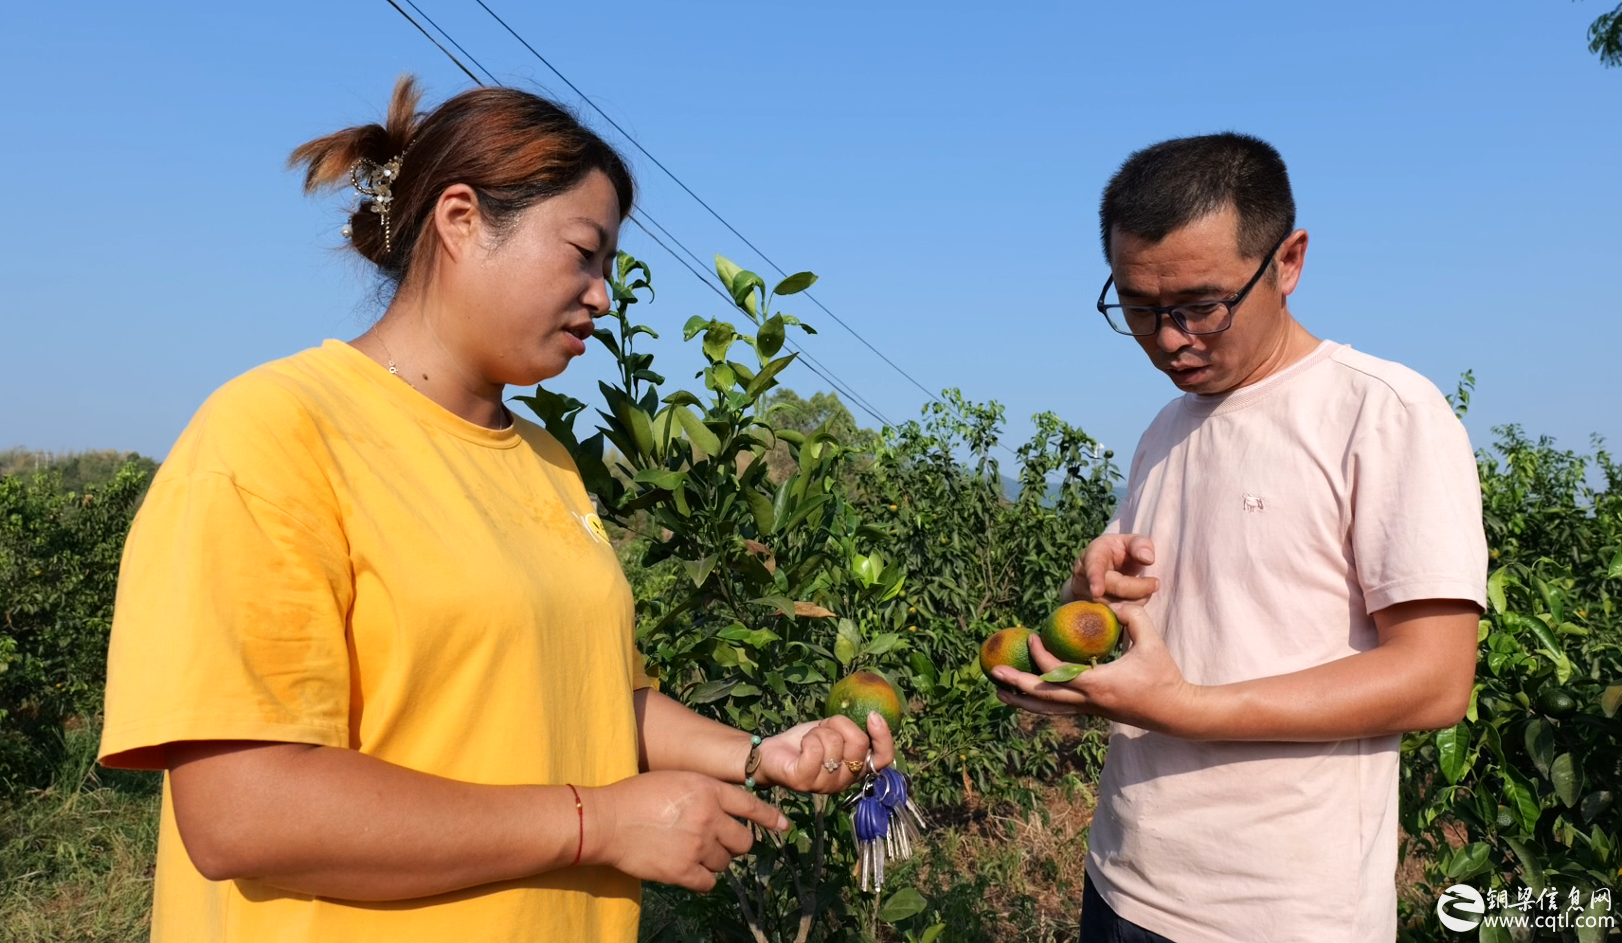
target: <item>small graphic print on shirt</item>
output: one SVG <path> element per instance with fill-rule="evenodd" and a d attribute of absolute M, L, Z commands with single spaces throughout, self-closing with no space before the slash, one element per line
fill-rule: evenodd
<path fill-rule="evenodd" d="M 593 538 L 604 544 L 611 544 L 608 535 L 602 522 L 596 513 L 584 515 L 576 513 L 574 515 Z"/>
<path fill-rule="evenodd" d="M 1247 512 L 1260 512 L 1265 510 L 1265 501 L 1262 496 L 1247 492 L 1243 496 L 1243 509 Z"/>

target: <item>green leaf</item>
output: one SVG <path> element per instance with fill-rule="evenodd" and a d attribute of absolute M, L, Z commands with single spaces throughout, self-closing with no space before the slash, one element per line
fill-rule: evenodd
<path fill-rule="evenodd" d="M 715 257 L 715 266 L 717 274 L 723 286 L 730 289 L 734 279 L 742 269 L 725 257 L 718 254 Z"/>
<path fill-rule="evenodd" d="M 756 524 L 757 532 L 763 537 L 773 533 L 775 519 L 772 502 L 753 488 L 747 488 L 744 492 L 745 500 L 749 507 Z"/>
<path fill-rule="evenodd" d="M 842 633 L 835 639 L 834 652 L 836 658 L 842 666 L 847 666 L 852 662 L 859 652 L 859 647 Z"/>
<path fill-rule="evenodd" d="M 1541 894 L 1546 884 L 1546 875 L 1537 858 L 1524 843 L 1516 839 L 1504 836 L 1505 843 L 1509 845 L 1521 864 L 1522 883 L 1531 889 L 1534 894 Z"/>
<path fill-rule="evenodd" d="M 1511 767 L 1505 765 L 1499 769 L 1504 786 L 1504 795 L 1512 812 L 1516 816 L 1524 834 L 1534 834 L 1541 811 L 1535 788 Z"/>
<path fill-rule="evenodd" d="M 749 383 L 747 391 L 750 396 L 756 396 L 765 391 L 770 381 L 780 372 L 797 358 L 797 353 L 769 361 Z"/>
<path fill-rule="evenodd" d="M 766 321 L 756 334 L 756 349 L 763 363 L 767 361 L 781 349 L 785 340 L 785 329 L 783 319 L 779 316 L 774 316 Z"/>
<path fill-rule="evenodd" d="M 1478 701 L 1480 693 L 1486 686 L 1482 683 L 1477 683 L 1473 686 L 1467 706 L 1466 719 L 1472 723 L 1478 722 L 1479 718 L 1478 709 Z"/>
<path fill-rule="evenodd" d="M 1514 939 L 1510 934 L 1509 930 L 1503 927 L 1483 922 L 1480 927 L 1478 934 L 1478 943 L 1514 943 Z"/>
<path fill-rule="evenodd" d="M 919 943 L 933 943 L 945 930 L 947 926 L 945 923 L 938 923 L 926 929 L 920 938 Z"/>
<path fill-rule="evenodd" d="M 689 318 L 684 325 L 683 332 L 683 341 L 690 341 L 699 331 L 708 327 L 712 320 L 701 316 L 696 315 Z"/>
<path fill-rule="evenodd" d="M 814 496 L 803 502 L 789 518 L 779 526 L 778 531 L 787 532 L 792 530 L 809 516 L 831 500 L 833 496 L 827 493 L 823 493 Z"/>
<path fill-rule="evenodd" d="M 794 294 L 805 290 L 815 284 L 819 277 L 807 271 L 793 274 L 782 280 L 773 290 L 772 294 L 782 296 Z"/>
<path fill-rule="evenodd" d="M 736 383 L 736 376 L 731 366 L 724 362 L 716 362 L 708 370 L 710 387 L 719 393 L 724 393 L 731 389 Z"/>
<path fill-rule="evenodd" d="M 1066 683 L 1073 680 L 1087 670 L 1091 666 L 1075 664 L 1063 664 L 1049 671 L 1040 676 L 1042 681 L 1058 684 Z"/>
<path fill-rule="evenodd" d="M 1568 752 L 1562 754 L 1552 762 L 1550 778 L 1556 794 L 1568 808 L 1575 807 L 1578 801 L 1582 778 L 1582 772 L 1577 766 L 1572 753 Z"/>
<path fill-rule="evenodd" d="M 1596 790 L 1583 797 L 1580 805 L 1579 812 L 1585 824 L 1590 824 L 1614 802 L 1614 794 L 1608 790 Z"/>
<path fill-rule="evenodd" d="M 919 892 L 914 887 L 906 887 L 899 891 L 883 903 L 878 914 L 879 918 L 887 923 L 893 924 L 916 915 L 926 909 L 927 903 Z"/>
<path fill-rule="evenodd" d="M 1487 582 L 1487 593 L 1490 605 L 1493 611 L 1501 614 L 1506 611 L 1507 607 L 1505 592 L 1505 585 L 1509 578 L 1509 571 L 1505 568 L 1500 568 L 1490 575 Z"/>
<path fill-rule="evenodd" d="M 879 655 L 887 653 L 901 641 L 900 635 L 896 633 L 881 633 L 872 640 L 865 648 L 865 653 L 871 655 Z"/>
<path fill-rule="evenodd" d="M 1468 769 L 1469 731 L 1462 723 L 1453 727 L 1437 731 L 1435 737 L 1439 764 L 1448 782 L 1457 784 Z"/>
<path fill-rule="evenodd" d="M 658 468 L 647 468 L 637 472 L 632 479 L 637 482 L 651 484 L 655 487 L 670 491 L 675 491 L 687 480 L 686 472 L 676 472 Z"/>
<path fill-rule="evenodd" d="M 1607 579 L 1622 579 L 1622 547 L 1619 547 L 1609 566 L 1607 574 Z"/>
<path fill-rule="evenodd" d="M 835 658 L 840 661 L 841 665 L 848 665 L 860 652 L 865 641 L 859 629 L 851 619 L 841 617 L 838 621 L 837 636 L 834 651 Z"/>
<path fill-rule="evenodd" d="M 769 595 L 750 600 L 753 603 L 772 607 L 788 618 L 793 618 L 795 614 L 793 601 L 787 597 L 779 595 Z"/>
<path fill-rule="evenodd" d="M 722 322 L 712 322 L 705 333 L 702 348 L 706 357 L 713 362 L 725 362 L 727 353 L 736 337 L 735 330 L 732 325 Z"/>
<path fill-rule="evenodd" d="M 711 681 L 700 685 L 691 693 L 687 695 L 686 702 L 690 704 L 699 704 L 710 703 L 726 696 L 738 682 L 734 680 L 727 680 L 723 681 Z"/>
<path fill-rule="evenodd" d="M 695 587 L 701 587 L 705 581 L 713 571 L 719 555 L 713 553 L 695 561 L 682 561 Z"/>
<path fill-rule="evenodd" d="M 665 397 L 660 401 L 670 405 L 703 407 L 703 403 L 698 397 L 689 391 L 682 390 Z"/>
<path fill-rule="evenodd" d="M 1611 901 L 1607 898 L 1603 904 L 1590 893 L 1588 902 L 1576 931 L 1578 943 L 1604 943 L 1609 933 L 1610 920 L 1612 919 Z"/>
<path fill-rule="evenodd" d="M 1570 680 L 1574 669 L 1572 664 L 1565 652 L 1564 647 L 1547 624 L 1540 619 L 1519 616 L 1512 613 L 1513 620 L 1517 625 L 1529 630 L 1539 643 L 1540 649 L 1551 661 L 1554 665 L 1558 682 L 1563 685 Z"/>
<path fill-rule="evenodd" d="M 721 451 L 721 443 L 717 435 L 711 430 L 695 415 L 685 407 L 673 407 L 676 419 L 681 425 L 689 440 L 707 455 L 714 456 Z"/>
<path fill-rule="evenodd" d="M 752 314 L 756 313 L 753 302 L 756 288 L 764 288 L 764 280 L 757 274 L 748 270 L 740 270 L 733 278 L 729 285 L 729 290 L 736 304 L 746 309 Z"/>
<path fill-rule="evenodd" d="M 1524 742 L 1529 755 L 1540 775 L 1547 779 L 1551 776 L 1551 766 L 1554 756 L 1554 741 L 1552 724 L 1540 718 L 1536 718 L 1528 722 L 1524 732 Z"/>
<path fill-rule="evenodd" d="M 1491 846 L 1483 842 L 1475 842 L 1458 849 L 1449 856 L 1445 870 L 1446 875 L 1450 878 L 1459 881 L 1463 881 L 1489 870 Z"/>

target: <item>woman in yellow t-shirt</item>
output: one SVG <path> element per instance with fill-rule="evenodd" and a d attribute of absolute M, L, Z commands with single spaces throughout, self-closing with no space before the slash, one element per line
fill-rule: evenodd
<path fill-rule="evenodd" d="M 475 89 L 421 115 L 411 79 L 397 86 L 386 124 L 349 128 L 296 149 L 310 189 L 350 183 L 364 195 L 346 230 L 352 246 L 398 286 L 384 317 L 353 343 L 333 341 L 254 370 L 220 388 L 199 410 L 159 472 L 126 544 L 112 635 L 102 759 L 109 766 L 166 770 L 153 917 L 155 941 L 633 941 L 642 879 L 706 890 L 752 839 L 747 822 L 783 830 L 784 816 L 735 782 L 835 793 L 870 749 L 881 767 L 894 755 L 890 733 L 874 714 L 865 732 L 843 717 L 801 725 L 764 741 L 701 717 L 651 689 L 634 646 L 632 596 L 570 456 L 541 429 L 505 410 L 503 388 L 538 384 L 562 373 L 609 305 L 604 280 L 635 191 L 617 153 L 554 104 L 516 89 Z"/>

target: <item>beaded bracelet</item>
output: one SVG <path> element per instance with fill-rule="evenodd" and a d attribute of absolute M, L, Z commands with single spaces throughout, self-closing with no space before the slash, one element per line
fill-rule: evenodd
<path fill-rule="evenodd" d="M 579 864 L 583 850 L 583 806 L 577 788 L 572 784 L 567 784 L 574 796 L 579 826 L 579 837 L 577 847 L 577 852 L 569 867 L 573 867 Z"/>
<path fill-rule="evenodd" d="M 756 787 L 754 776 L 761 762 L 760 749 L 762 738 L 757 735 L 751 735 L 751 748 L 746 761 L 744 786 L 753 791 Z"/>

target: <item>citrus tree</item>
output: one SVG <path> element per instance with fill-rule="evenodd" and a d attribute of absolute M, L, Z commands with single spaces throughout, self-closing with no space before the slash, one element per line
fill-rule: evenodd
<path fill-rule="evenodd" d="M 1617 803 L 1622 767 L 1617 709 L 1622 697 L 1622 632 L 1617 624 L 1622 565 L 1622 474 L 1602 448 L 1590 462 L 1545 440 L 1530 441 L 1514 426 L 1499 428 L 1495 448 L 1480 455 L 1484 518 L 1494 564 L 1488 583 L 1489 608 L 1481 623 L 1477 680 L 1464 721 L 1444 730 L 1412 734 L 1404 739 L 1403 812 L 1409 850 L 1428 862 L 1423 889 L 1432 901 L 1440 889 L 1457 882 L 1501 893 L 1512 903 L 1532 899 L 1541 911 L 1559 893 L 1558 909 L 1592 917 L 1614 915 L 1608 897 L 1593 895 L 1615 887 L 1622 864 L 1622 812 Z M 1599 943 L 1608 930 L 1572 924 L 1568 929 L 1538 928 L 1519 938 Z M 1410 940 L 1427 939 L 1428 913 L 1411 914 Z M 1481 939 L 1501 943 L 1514 939 L 1506 928 L 1482 926 Z M 1606 482 L 1597 489 L 1587 484 L 1591 466 Z"/>

